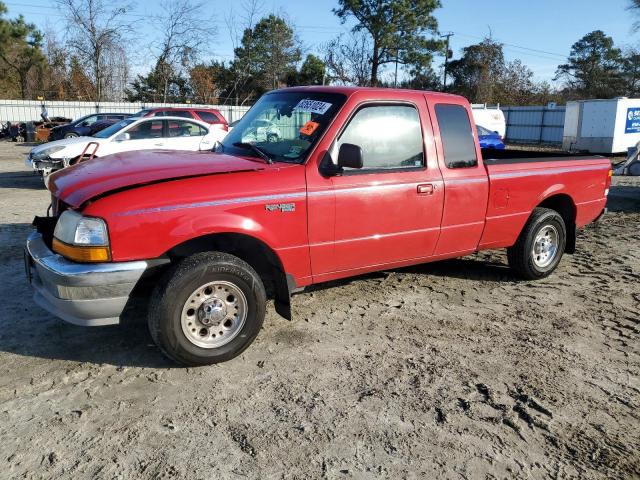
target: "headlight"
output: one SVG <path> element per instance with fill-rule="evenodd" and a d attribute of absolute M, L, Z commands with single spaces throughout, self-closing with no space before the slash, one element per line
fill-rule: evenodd
<path fill-rule="evenodd" d="M 85 217 L 72 210 L 66 210 L 59 218 L 54 231 L 53 250 L 70 259 L 82 262 L 100 262 L 110 260 L 109 241 L 106 223 L 102 219 L 94 217 Z"/>
<path fill-rule="evenodd" d="M 55 146 L 47 148 L 44 149 L 38 152 L 32 152 L 31 157 L 34 160 L 42 160 L 50 156 L 54 153 L 64 149 L 67 147 L 60 145 L 59 146 Z"/>

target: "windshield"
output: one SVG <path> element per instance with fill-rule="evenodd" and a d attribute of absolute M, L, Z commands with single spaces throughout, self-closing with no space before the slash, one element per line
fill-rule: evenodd
<path fill-rule="evenodd" d="M 477 128 L 478 130 L 478 134 L 481 136 L 492 136 L 496 134 L 495 132 L 491 131 L 484 127 L 478 125 Z"/>
<path fill-rule="evenodd" d="M 136 119 L 128 118 L 129 119 L 122 120 L 92 135 L 92 136 L 96 138 L 108 138 L 114 134 L 121 130 L 125 127 L 136 121 Z"/>
<path fill-rule="evenodd" d="M 265 95 L 245 114 L 221 143 L 220 150 L 226 153 L 257 156 L 258 154 L 239 145 L 249 143 L 255 145 L 270 158 L 275 161 L 302 163 L 346 100 L 345 96 L 341 94 L 313 92 L 276 92 Z"/>
<path fill-rule="evenodd" d="M 89 114 L 91 115 L 86 115 L 79 118 L 75 120 L 70 124 L 76 126 L 77 125 L 81 123 L 85 120 L 93 116 L 96 116 L 93 114 Z"/>
<path fill-rule="evenodd" d="M 149 109 L 144 109 L 130 116 L 133 117 L 143 117 L 147 115 L 147 114 L 152 111 Z"/>

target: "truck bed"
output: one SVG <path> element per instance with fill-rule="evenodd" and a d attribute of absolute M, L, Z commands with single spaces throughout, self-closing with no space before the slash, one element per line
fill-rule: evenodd
<path fill-rule="evenodd" d="M 552 162 L 565 161 L 579 161 L 606 158 L 598 155 L 569 153 L 561 151 L 543 151 L 514 149 L 494 150 L 487 149 L 482 151 L 483 160 L 486 165 L 497 165 L 527 163 Z"/>
<path fill-rule="evenodd" d="M 529 217 L 533 209 L 547 199 L 543 206 L 566 210 L 578 229 L 591 222 L 601 214 L 606 203 L 605 190 L 611 164 L 606 157 L 591 155 L 577 155 L 560 152 L 516 150 L 482 151 L 489 179 L 489 203 L 487 209 L 487 221 L 480 248 L 501 248 L 513 245 Z"/>

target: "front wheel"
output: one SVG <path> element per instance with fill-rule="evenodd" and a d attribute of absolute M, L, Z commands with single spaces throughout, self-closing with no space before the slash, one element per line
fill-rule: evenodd
<path fill-rule="evenodd" d="M 531 280 L 543 278 L 551 274 L 559 264 L 566 247 L 566 226 L 562 217 L 554 210 L 543 208 L 535 208 L 514 246 L 510 247 L 507 251 L 509 266 L 520 277 Z"/>
<path fill-rule="evenodd" d="M 169 358 L 183 365 L 196 366 L 216 363 L 232 359 L 246 349 L 256 337 L 263 323 L 266 307 L 266 293 L 261 279 L 252 267 L 241 259 L 225 253 L 212 252 L 197 254 L 185 259 L 167 272 L 151 297 L 148 321 L 150 332 L 154 341 Z"/>
<path fill-rule="evenodd" d="M 78 134 L 71 132 L 64 135 L 65 140 L 66 139 L 73 138 L 77 138 L 78 136 Z"/>

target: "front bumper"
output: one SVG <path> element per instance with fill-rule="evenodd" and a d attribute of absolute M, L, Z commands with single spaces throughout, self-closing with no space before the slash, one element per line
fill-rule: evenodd
<path fill-rule="evenodd" d="M 53 159 L 49 157 L 43 159 L 35 160 L 30 156 L 25 159 L 25 166 L 32 169 L 37 172 L 47 175 L 53 172 L 61 169 L 67 166 L 65 159 Z"/>
<path fill-rule="evenodd" d="M 147 261 L 139 261 L 112 263 L 83 264 L 70 261 L 50 250 L 45 243 L 41 234 L 34 232 L 28 237 L 25 250 L 25 265 L 27 276 L 34 290 L 34 301 L 40 306 L 57 317 L 74 324 L 84 326 L 96 326 L 117 324 L 135 286 L 149 266 Z"/>

